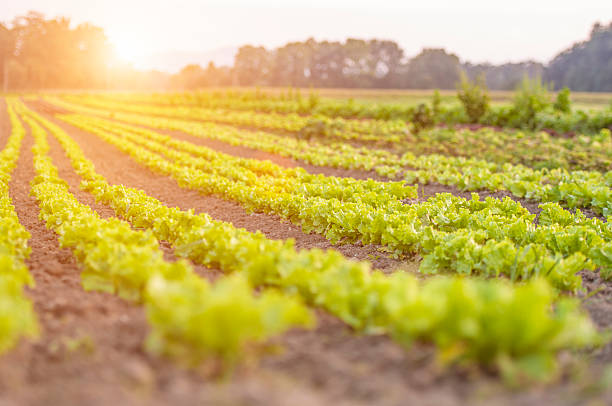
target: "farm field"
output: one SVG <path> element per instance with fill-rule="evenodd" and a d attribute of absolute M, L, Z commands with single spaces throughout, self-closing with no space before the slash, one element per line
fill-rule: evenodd
<path fill-rule="evenodd" d="M 416 104 L 430 101 L 433 90 L 397 89 L 357 89 L 335 88 L 319 88 L 315 90 L 323 99 L 338 100 L 352 99 L 358 102 L 375 103 L 389 103 Z M 572 92 L 572 102 L 576 107 L 587 110 L 591 109 L 600 110 L 609 106 L 612 99 L 612 93 Z M 511 103 L 514 95 L 514 91 L 492 90 L 489 93 L 493 105 L 507 105 Z M 438 90 L 443 100 L 449 103 L 459 103 L 455 90 Z M 211 91 L 245 93 L 253 90 L 237 87 L 210 88 Z M 270 87 L 260 87 L 259 91 L 269 94 L 276 95 L 287 92 L 286 88 Z M 314 89 L 308 88 L 296 88 L 292 91 L 299 91 L 304 95 L 308 95 Z"/>
<path fill-rule="evenodd" d="M 0 309 L 0 401 L 11 404 L 190 404 L 313 405 L 612 404 L 612 348 L 609 335 L 612 321 L 612 141 L 608 127 L 587 133 L 508 128 L 432 125 L 420 130 L 407 120 L 352 116 L 332 107 L 306 112 L 293 97 L 245 97 L 226 89 L 222 92 L 148 93 L 94 93 L 62 92 L 8 95 L 0 101 L 0 248 Z M 417 93 L 321 91 L 324 100 L 350 97 L 363 103 L 419 101 Z M 605 120 L 609 95 L 578 97 Z"/>

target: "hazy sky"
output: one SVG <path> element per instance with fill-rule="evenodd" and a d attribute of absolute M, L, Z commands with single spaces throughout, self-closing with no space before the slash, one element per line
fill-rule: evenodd
<path fill-rule="evenodd" d="M 455 0 L 396 1 L 386 0 L 275 0 L 248 1 L 244 0 L 206 1 L 184 0 L 161 1 L 145 0 L 2 0 L 0 20 L 8 22 L 15 16 L 31 10 L 42 11 L 47 17 L 68 16 L 74 23 L 91 22 L 104 28 L 108 36 L 119 52 L 141 67 L 146 55 L 174 50 L 185 51 L 207 51 L 249 43 L 271 47 L 281 45 L 289 41 L 304 40 L 311 36 L 317 39 L 342 40 L 348 37 L 392 39 L 398 42 L 410 57 L 425 47 L 443 47 L 472 62 L 490 61 L 496 63 L 529 59 L 547 61 L 574 41 L 585 39 L 595 21 L 606 23 L 612 20 L 612 0 L 503 0 Z"/>

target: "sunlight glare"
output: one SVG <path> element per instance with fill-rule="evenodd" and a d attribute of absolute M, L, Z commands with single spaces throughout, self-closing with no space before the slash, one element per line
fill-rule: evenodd
<path fill-rule="evenodd" d="M 143 42 L 136 38 L 133 37 L 127 36 L 118 37 L 114 42 L 114 47 L 115 55 L 118 61 L 124 63 L 128 63 L 134 65 L 135 67 L 146 64 L 146 58 L 148 54 Z"/>

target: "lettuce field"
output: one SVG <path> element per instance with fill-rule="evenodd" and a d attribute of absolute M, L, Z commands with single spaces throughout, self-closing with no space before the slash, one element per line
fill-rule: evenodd
<path fill-rule="evenodd" d="M 58 93 L 7 95 L 0 104 L 0 404 L 49 404 L 374 405 L 612 404 L 612 345 L 612 164 L 611 111 L 604 110 L 580 116 L 538 115 L 537 128 L 448 125 L 434 121 L 423 128 L 417 124 L 422 112 L 365 102 L 345 103 L 214 92 L 178 93 Z"/>

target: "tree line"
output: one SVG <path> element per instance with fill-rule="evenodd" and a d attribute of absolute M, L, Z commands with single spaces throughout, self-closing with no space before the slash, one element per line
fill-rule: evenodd
<path fill-rule="evenodd" d="M 246 86 L 260 85 L 306 87 L 354 87 L 365 88 L 454 89 L 463 71 L 471 80 L 483 75 L 488 88 L 498 90 L 512 90 L 519 86 L 524 77 L 541 78 L 552 85 L 554 89 L 569 88 L 576 91 L 612 91 L 612 22 L 607 25 L 597 23 L 593 26 L 589 39 L 575 44 L 555 57 L 548 65 L 533 61 L 497 65 L 462 63 L 459 57 L 440 48 L 427 48 L 413 58 L 405 58 L 404 52 L 397 43 L 390 41 L 349 39 L 343 42 L 316 41 L 312 39 L 302 42 L 294 42 L 272 50 L 248 45 L 240 48 L 235 59 L 234 69 L 238 84 Z"/>
<path fill-rule="evenodd" d="M 31 12 L 26 15 L 15 18 L 11 27 L 0 23 L 0 72 L 4 89 L 76 88 L 99 88 L 107 86 L 107 62 L 111 56 L 111 48 L 102 28 L 87 24 L 82 24 L 72 28 L 68 18 L 45 19 L 41 13 Z"/>
<path fill-rule="evenodd" d="M 211 63 L 205 68 L 198 65 L 188 65 L 175 75 L 157 71 L 141 72 L 113 60 L 111 47 L 102 29 L 89 24 L 82 24 L 72 28 L 68 18 L 45 19 L 41 13 L 31 12 L 13 20 L 12 24 L 0 24 L 0 73 L 4 89 L 98 88 L 189 89 L 211 86 L 266 86 L 437 89 L 454 89 L 464 72 L 471 79 L 483 76 L 488 89 L 509 90 L 516 88 L 524 77 L 538 77 L 553 84 L 555 89 L 566 87 L 576 91 L 612 91 L 612 22 L 607 25 L 595 24 L 587 41 L 577 43 L 558 55 L 546 65 L 533 61 L 498 65 L 462 63 L 458 56 L 440 48 L 428 48 L 409 59 L 395 41 L 351 39 L 342 42 L 308 40 L 301 42 L 292 42 L 275 49 L 246 45 L 239 48 L 232 67 L 218 67 Z"/>

